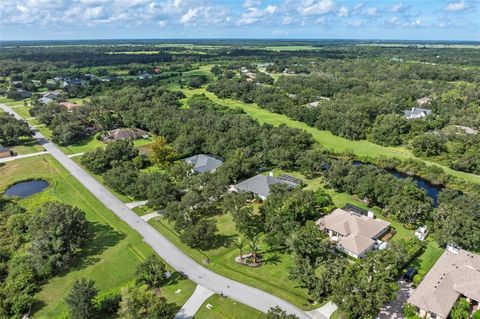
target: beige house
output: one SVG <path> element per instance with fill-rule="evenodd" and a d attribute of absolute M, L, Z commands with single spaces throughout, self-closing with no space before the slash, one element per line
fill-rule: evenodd
<path fill-rule="evenodd" d="M 464 296 L 473 305 L 478 307 L 480 299 L 480 256 L 458 248 L 447 246 L 446 250 L 429 272 L 408 300 L 408 302 L 416 307 L 420 318 L 427 318 L 446 319 L 454 305 L 460 296 Z"/>
<path fill-rule="evenodd" d="M 337 243 L 337 249 L 342 251 L 355 258 L 362 258 L 371 250 L 375 248 L 379 243 L 376 241 L 387 232 L 391 224 L 381 219 L 375 219 L 372 212 L 368 212 L 367 216 L 355 212 L 337 208 L 330 214 L 319 219 L 316 223 L 321 230 L 327 233 L 331 239 Z"/>
<path fill-rule="evenodd" d="M 103 142 L 107 142 L 125 139 L 136 140 L 141 138 L 145 138 L 145 139 L 149 137 L 149 133 L 140 129 L 134 128 L 118 128 L 120 129 L 115 129 L 107 132 L 103 137 Z"/>

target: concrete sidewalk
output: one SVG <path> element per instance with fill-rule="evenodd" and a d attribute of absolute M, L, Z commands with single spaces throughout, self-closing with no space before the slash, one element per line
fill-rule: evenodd
<path fill-rule="evenodd" d="M 14 156 L 0 159 L 0 163 L 3 163 L 13 161 L 19 159 L 27 158 L 36 156 L 48 154 L 48 152 L 46 151 L 41 151 L 43 152 L 38 152 L 29 154 L 21 155 Z"/>
<path fill-rule="evenodd" d="M 192 295 L 182 307 L 173 319 L 189 319 L 194 317 L 194 316 L 203 304 L 210 296 L 214 295 L 214 292 L 210 290 L 199 285 L 197 285 L 196 289 Z"/>

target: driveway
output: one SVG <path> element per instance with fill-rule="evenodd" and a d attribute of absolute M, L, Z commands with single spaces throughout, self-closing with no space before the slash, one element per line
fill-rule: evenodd
<path fill-rule="evenodd" d="M 408 283 L 402 280 L 398 282 L 401 289 L 397 293 L 397 298 L 390 302 L 380 309 L 380 312 L 377 318 L 380 319 L 404 319 L 403 310 L 403 306 L 414 290 L 411 283 Z"/>
<path fill-rule="evenodd" d="M 77 164 L 52 143 L 45 138 L 41 133 L 37 132 L 35 136 L 46 150 L 73 176 L 100 201 L 123 221 L 140 234 L 143 238 L 162 259 L 179 272 L 183 272 L 192 281 L 218 294 L 224 293 L 223 295 L 266 313 L 272 307 L 278 306 L 287 312 L 296 315 L 302 319 L 312 318 L 310 315 L 284 300 L 258 289 L 219 275 L 198 264 L 141 218 L 81 167 Z M 0 108 L 20 119 L 23 119 L 8 106 L 0 103 Z"/>
<path fill-rule="evenodd" d="M 197 285 L 196 289 L 192 295 L 182 307 L 173 319 L 188 319 L 193 318 L 202 305 L 210 296 L 215 295 L 212 291 L 199 285 Z"/>

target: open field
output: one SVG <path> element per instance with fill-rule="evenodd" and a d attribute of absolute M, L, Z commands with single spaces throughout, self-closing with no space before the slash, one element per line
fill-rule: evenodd
<path fill-rule="evenodd" d="M 209 298 L 204 303 L 196 314 L 195 313 L 194 319 L 254 319 L 258 318 L 261 314 L 260 312 L 252 308 L 237 302 L 228 298 L 222 297 L 218 295 L 214 295 Z M 211 309 L 209 309 L 205 306 L 211 305 Z"/>
<path fill-rule="evenodd" d="M 19 201 L 22 206 L 33 209 L 40 204 L 52 200 L 64 202 L 78 207 L 85 211 L 92 228 L 92 237 L 67 273 L 63 273 L 46 281 L 36 296 L 39 301 L 33 313 L 33 318 L 55 318 L 61 316 L 67 310 L 63 299 L 75 279 L 85 276 L 94 280 L 101 293 L 120 288 L 131 282 L 134 278 L 137 265 L 145 258 L 153 252 L 149 246 L 145 244 L 140 236 L 117 218 L 114 214 L 107 209 L 74 178 L 65 171 L 62 166 L 49 155 L 19 160 L 7 163 L 0 168 L 0 174 L 3 178 L 0 182 L 0 190 L 4 190 L 9 185 L 23 179 L 36 178 L 42 178 L 48 181 L 51 185 L 44 191 Z M 195 284 L 188 280 L 181 280 L 162 289 L 162 293 L 171 301 L 181 306 L 193 292 Z M 173 293 L 178 289 L 182 289 L 179 294 Z"/>

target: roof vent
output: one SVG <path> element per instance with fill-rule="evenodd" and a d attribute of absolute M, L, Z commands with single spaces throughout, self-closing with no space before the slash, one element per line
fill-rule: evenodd
<path fill-rule="evenodd" d="M 446 249 L 450 252 L 455 253 L 453 254 L 458 254 L 460 249 L 460 248 L 452 244 L 448 244 L 446 247 Z"/>

